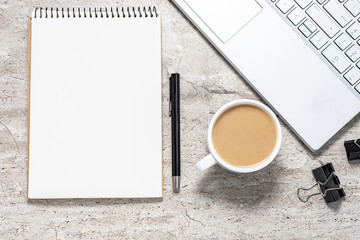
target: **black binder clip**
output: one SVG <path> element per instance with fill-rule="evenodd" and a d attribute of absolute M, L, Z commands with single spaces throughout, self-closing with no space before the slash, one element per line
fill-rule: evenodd
<path fill-rule="evenodd" d="M 340 183 L 339 178 L 335 175 L 335 171 L 331 162 L 327 164 L 313 170 L 313 175 L 316 181 L 314 185 L 308 188 L 298 188 L 297 194 L 300 201 L 306 202 L 312 197 L 320 194 L 325 199 L 326 203 L 334 202 L 338 200 L 346 195 L 343 188 L 340 187 Z M 319 192 L 308 195 L 304 200 L 300 195 L 300 190 L 308 191 L 316 186 L 318 186 Z"/>
<path fill-rule="evenodd" d="M 345 141 L 344 145 L 345 147 L 348 160 L 348 161 L 359 160 L 360 160 L 360 139 L 355 140 Z"/>

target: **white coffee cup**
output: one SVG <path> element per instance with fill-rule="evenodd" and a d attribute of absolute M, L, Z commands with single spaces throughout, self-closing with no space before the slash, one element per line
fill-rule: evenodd
<path fill-rule="evenodd" d="M 275 158 L 279 150 L 281 145 L 282 137 L 281 127 L 278 119 L 274 113 L 270 108 L 263 104 L 258 101 L 245 99 L 240 100 L 236 100 L 228 103 L 223 106 L 216 112 L 211 121 L 209 125 L 208 132 L 208 147 L 211 154 L 208 155 L 196 164 L 195 167 L 198 172 L 202 172 L 211 167 L 217 164 L 230 171 L 238 173 L 245 173 L 257 171 L 265 167 L 271 163 Z M 276 144 L 272 152 L 268 158 L 259 164 L 251 167 L 237 167 L 230 164 L 223 160 L 217 153 L 214 147 L 212 139 L 213 128 L 215 124 L 217 119 L 228 109 L 239 105 L 252 105 L 258 107 L 266 112 L 272 119 L 276 126 L 277 138 Z"/>

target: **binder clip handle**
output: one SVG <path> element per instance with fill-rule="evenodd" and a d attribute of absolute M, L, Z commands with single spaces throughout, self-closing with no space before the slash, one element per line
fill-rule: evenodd
<path fill-rule="evenodd" d="M 303 202 L 307 202 L 312 196 L 320 195 L 324 198 L 327 203 L 334 202 L 338 200 L 346 195 L 343 188 L 340 186 L 340 182 L 339 178 L 335 175 L 335 171 L 332 164 L 328 162 L 328 164 L 322 166 L 318 168 L 313 170 L 313 175 L 317 182 L 310 187 L 306 188 L 302 187 L 298 188 L 297 195 L 299 200 Z M 312 189 L 317 186 L 319 191 L 315 193 L 309 195 L 305 198 L 301 198 L 300 191 L 308 191 Z"/>
<path fill-rule="evenodd" d="M 319 184 L 317 183 L 316 182 L 313 186 L 306 188 L 302 187 L 298 188 L 297 193 L 298 199 L 303 202 L 305 203 L 308 202 L 311 197 L 315 196 L 320 194 L 320 192 L 318 192 L 311 194 L 307 196 L 306 197 L 305 199 L 300 196 L 300 192 L 301 190 L 305 191 L 309 191 L 313 188 Z"/>
<path fill-rule="evenodd" d="M 359 160 L 360 160 L 360 139 L 355 140 L 345 141 L 344 144 L 346 151 L 348 161 Z"/>

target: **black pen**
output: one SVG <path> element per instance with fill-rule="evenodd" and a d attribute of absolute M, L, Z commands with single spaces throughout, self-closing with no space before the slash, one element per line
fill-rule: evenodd
<path fill-rule="evenodd" d="M 170 104 L 169 102 L 171 120 L 172 142 L 172 176 L 173 192 L 179 192 L 180 190 L 180 151 L 180 80 L 180 76 L 177 72 L 171 75 L 170 80 Z"/>

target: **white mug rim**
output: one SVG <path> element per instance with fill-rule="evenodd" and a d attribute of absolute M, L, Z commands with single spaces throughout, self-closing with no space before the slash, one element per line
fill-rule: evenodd
<path fill-rule="evenodd" d="M 268 165 L 274 160 L 278 153 L 281 145 L 282 140 L 282 136 L 281 127 L 278 119 L 273 111 L 268 107 L 259 101 L 247 99 L 242 99 L 238 100 L 234 100 L 222 106 L 214 115 L 209 125 L 208 132 L 208 147 L 210 152 L 218 164 L 224 168 L 230 171 L 240 173 L 245 173 L 254 172 L 262 169 Z M 251 167 L 237 167 L 230 164 L 223 160 L 217 153 L 213 145 L 212 136 L 213 128 L 217 119 L 222 115 L 222 113 L 229 109 L 239 105 L 252 105 L 258 107 L 266 112 L 272 119 L 275 125 L 277 132 L 277 137 L 276 144 L 274 149 L 268 158 L 261 163 Z"/>

